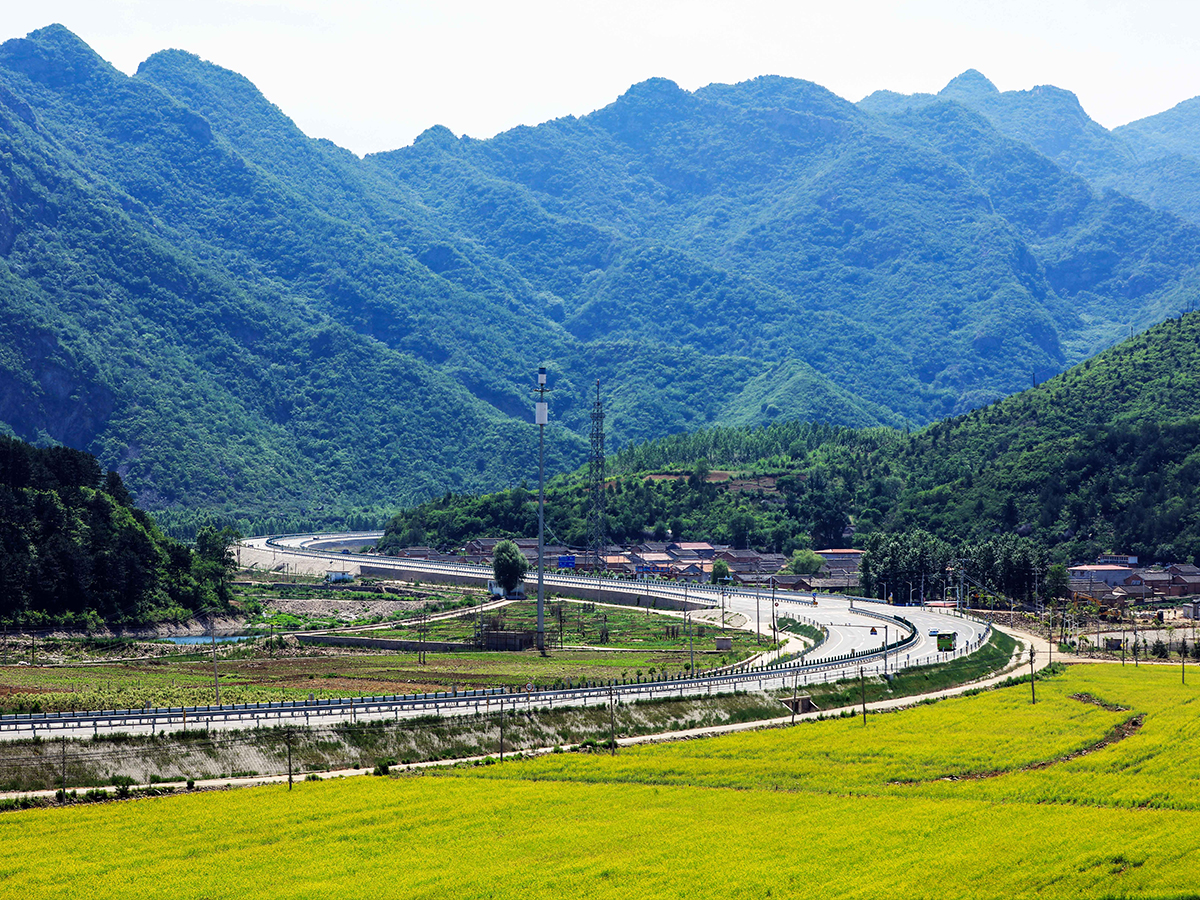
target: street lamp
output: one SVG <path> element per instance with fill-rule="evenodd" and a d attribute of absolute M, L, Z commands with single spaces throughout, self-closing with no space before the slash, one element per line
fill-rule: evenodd
<path fill-rule="evenodd" d="M 777 615 L 776 610 L 777 606 L 776 597 L 776 584 L 777 586 L 776 576 L 770 576 L 772 590 L 771 599 L 771 610 L 773 638 L 773 643 L 778 645 L 777 626 Z"/>
<path fill-rule="evenodd" d="M 722 630 L 724 633 L 727 629 L 726 622 L 726 601 L 727 585 L 732 581 L 732 577 L 726 576 L 717 580 L 720 587 L 721 604 L 722 612 Z"/>
<path fill-rule="evenodd" d="M 685 626 L 688 635 L 689 647 L 690 669 L 691 675 L 694 679 L 696 675 L 694 659 L 694 652 L 692 636 L 692 625 L 690 611 L 688 606 L 687 593 L 688 582 L 684 580 L 684 604 Z"/>
<path fill-rule="evenodd" d="M 755 588 L 756 610 L 756 645 L 761 645 L 761 627 L 760 582 L 760 559 L 756 557 L 755 562 Z"/>

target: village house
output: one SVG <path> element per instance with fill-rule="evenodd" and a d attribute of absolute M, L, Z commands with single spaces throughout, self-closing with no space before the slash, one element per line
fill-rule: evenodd
<path fill-rule="evenodd" d="M 711 544 L 707 542 L 693 542 L 681 541 L 668 544 L 666 550 L 675 554 L 692 553 L 704 559 L 712 559 L 716 552 L 716 548 Z"/>
<path fill-rule="evenodd" d="M 1090 564 L 1068 567 L 1069 577 L 1076 580 L 1102 583 L 1111 588 L 1125 583 L 1126 579 L 1133 575 L 1133 571 L 1130 567 L 1111 564 Z"/>
<path fill-rule="evenodd" d="M 1171 596 L 1185 596 L 1200 595 L 1200 567 L 1188 564 L 1177 564 L 1168 567 L 1167 571 L 1172 575 L 1171 590 Z"/>

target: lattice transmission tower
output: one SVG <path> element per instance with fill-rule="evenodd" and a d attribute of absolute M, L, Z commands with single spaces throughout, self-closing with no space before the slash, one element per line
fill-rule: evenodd
<path fill-rule="evenodd" d="M 603 569 L 603 559 L 607 545 L 605 452 L 604 441 L 604 411 L 597 379 L 596 386 L 596 395 L 591 415 L 591 448 L 589 464 L 589 488 L 591 501 L 587 520 L 588 552 L 593 572 Z"/>

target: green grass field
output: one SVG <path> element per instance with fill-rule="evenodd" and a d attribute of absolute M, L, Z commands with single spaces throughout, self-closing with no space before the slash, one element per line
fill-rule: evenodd
<path fill-rule="evenodd" d="M 641 609 L 572 601 L 550 601 L 545 604 L 544 622 L 548 645 L 592 646 L 662 650 L 686 650 L 689 646 L 689 636 L 682 619 Z M 484 614 L 485 620 L 500 630 L 534 630 L 536 626 L 536 602 L 520 600 Z M 443 641 L 465 641 L 475 636 L 476 615 L 465 609 L 467 614 L 456 618 L 432 621 L 426 624 L 426 640 Z M 769 647 L 767 638 L 757 641 L 752 633 L 731 627 L 724 634 L 733 640 L 733 649 L 729 654 L 730 659 L 740 659 Z M 691 642 L 696 651 L 713 651 L 715 638 L 722 633 L 720 627 L 699 620 L 694 624 Z M 372 632 L 373 636 L 414 639 L 419 624 L 411 618 L 396 628 Z"/>
<path fill-rule="evenodd" d="M 618 756 L 569 754 L 398 778 L 369 778 L 182 796 L 150 801 L 11 813 L 0 816 L 0 882 L 6 896 L 171 897 L 441 897 L 1187 897 L 1200 897 L 1200 685 L 1181 686 L 1176 668 L 1081 666 L 1038 686 L 1039 703 L 1030 705 L 1028 684 L 859 720 L 824 720 L 791 728 L 619 751 Z"/>

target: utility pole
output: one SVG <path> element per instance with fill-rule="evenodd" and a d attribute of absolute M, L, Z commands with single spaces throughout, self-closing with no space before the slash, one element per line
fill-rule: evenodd
<path fill-rule="evenodd" d="M 64 734 L 62 738 L 61 775 L 61 785 L 62 799 L 65 804 L 66 800 L 66 735 Z"/>
<path fill-rule="evenodd" d="M 888 656 L 887 658 L 888 650 L 888 646 L 887 631 L 888 627 L 885 623 L 883 627 L 884 631 L 883 658 L 883 672 L 886 679 L 887 674 Z"/>
<path fill-rule="evenodd" d="M 292 746 L 292 730 L 290 726 L 286 730 L 287 757 L 288 773 L 288 781 L 289 791 L 291 791 L 293 786 Z"/>
<path fill-rule="evenodd" d="M 684 585 L 684 603 L 685 625 L 687 629 L 689 646 L 690 670 L 692 678 L 696 677 L 695 663 L 694 658 L 693 631 L 690 611 L 687 604 L 687 583 L 685 580 Z"/>
<path fill-rule="evenodd" d="M 504 726 L 505 722 L 504 703 L 504 698 L 502 692 L 500 702 L 500 762 L 503 763 L 504 753 Z"/>
<path fill-rule="evenodd" d="M 725 610 L 726 604 L 726 593 L 727 587 L 725 583 L 726 579 L 721 579 L 720 590 L 722 614 L 721 613 L 722 623 L 722 631 L 725 632 L 727 630 L 726 625 L 726 614 Z"/>
<path fill-rule="evenodd" d="M 616 743 L 615 738 L 615 703 L 613 689 L 610 684 L 610 748 L 611 752 L 610 755 L 615 756 Z"/>
<path fill-rule="evenodd" d="M 1031 691 L 1032 703 L 1036 705 L 1036 690 L 1035 683 L 1036 679 L 1035 675 L 1034 666 L 1036 650 L 1031 643 L 1030 652 L 1031 680 Z"/>
<path fill-rule="evenodd" d="M 799 675 L 798 671 L 794 673 L 793 682 L 793 692 L 792 715 L 791 725 L 795 724 L 798 699 L 797 700 L 798 681 Z"/>
<path fill-rule="evenodd" d="M 860 681 L 862 696 L 862 716 L 863 726 L 865 727 L 867 723 L 867 714 L 865 688 L 865 678 L 863 668 L 862 666 L 859 667 L 860 675 Z"/>
<path fill-rule="evenodd" d="M 777 626 L 776 607 L 777 609 L 776 596 L 776 583 L 772 575 L 771 587 L 772 585 L 771 605 L 771 609 L 773 636 L 773 643 L 778 644 Z"/>
<path fill-rule="evenodd" d="M 538 587 L 537 610 L 537 634 L 536 643 L 539 653 L 545 656 L 544 601 L 544 430 L 548 420 L 548 405 L 545 399 L 547 374 L 546 367 L 542 366 L 538 370 L 536 394 L 538 398 L 535 405 L 535 422 L 539 429 L 539 492 L 538 515 Z"/>
<path fill-rule="evenodd" d="M 760 574 L 759 567 L 760 561 L 757 557 L 755 560 L 755 588 L 756 610 L 756 645 L 761 645 L 761 616 L 760 593 Z"/>
<path fill-rule="evenodd" d="M 418 661 L 420 665 L 426 664 L 426 652 L 425 645 L 427 628 L 428 613 L 423 605 L 419 616 L 418 639 L 419 650 L 418 655 Z"/>
<path fill-rule="evenodd" d="M 221 705 L 220 699 L 218 673 L 217 666 L 217 657 L 215 637 L 215 622 L 210 619 L 210 634 L 212 642 L 212 652 L 214 675 L 214 684 L 216 703 L 218 707 Z"/>

